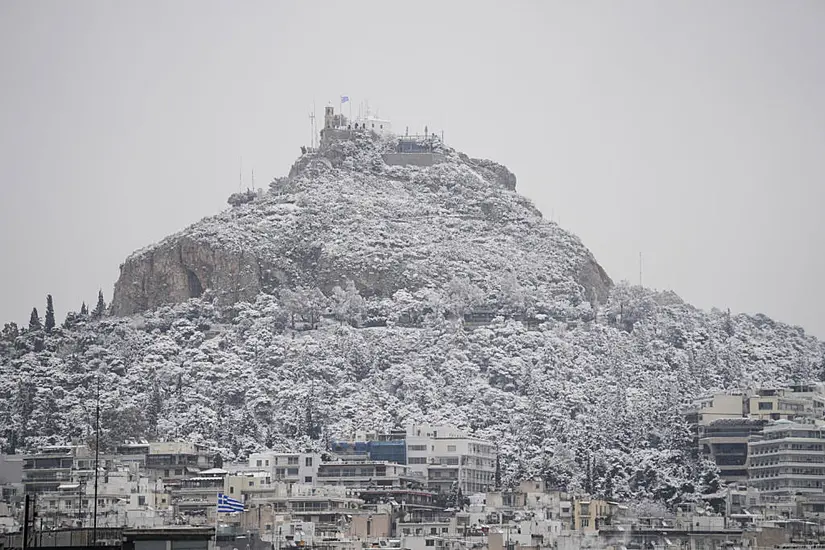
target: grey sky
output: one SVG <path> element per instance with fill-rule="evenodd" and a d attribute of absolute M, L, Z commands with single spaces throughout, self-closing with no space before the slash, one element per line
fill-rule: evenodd
<path fill-rule="evenodd" d="M 309 137 L 308 110 L 347 93 L 355 103 L 366 98 L 398 127 L 444 129 L 447 142 L 466 153 L 503 162 L 519 176 L 519 190 L 582 239 L 613 278 L 638 281 L 638 251 L 644 253 L 644 284 L 674 291 L 697 306 L 765 313 L 824 337 L 825 225 L 819 213 L 825 203 L 825 1 L 633 2 L 393 2 L 3 1 L 0 5 L 0 318 L 24 322 L 32 306 L 44 310 L 46 293 L 53 293 L 59 320 L 82 301 L 93 302 L 100 286 L 109 300 L 120 263 L 129 253 L 224 207 L 227 196 L 238 189 L 239 160 L 242 156 L 247 185 L 254 167 L 257 187 L 286 172 Z"/>

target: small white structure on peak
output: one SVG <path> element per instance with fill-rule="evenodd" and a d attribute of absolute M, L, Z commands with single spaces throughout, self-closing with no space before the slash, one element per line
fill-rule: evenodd
<path fill-rule="evenodd" d="M 355 119 L 354 123 L 356 128 L 360 129 L 362 128 L 380 135 L 388 135 L 392 133 L 392 126 L 391 121 L 387 119 L 383 119 L 373 115 L 368 112 L 367 115 Z"/>

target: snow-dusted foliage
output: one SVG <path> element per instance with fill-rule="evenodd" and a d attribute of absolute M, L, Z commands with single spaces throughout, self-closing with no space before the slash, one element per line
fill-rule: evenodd
<path fill-rule="evenodd" d="M 674 296 L 620 283 L 599 306 L 576 278 L 591 257 L 578 239 L 544 220 L 532 206 L 510 190 L 485 180 L 450 150 L 445 165 L 423 168 L 385 166 L 375 154 L 392 143 L 342 142 L 322 155 L 304 155 L 290 177 L 274 181 L 269 195 L 236 206 L 185 231 L 186 237 L 209 246 L 258 251 L 274 271 L 267 287 L 253 299 L 227 304 L 220 289 L 205 288 L 202 296 L 126 318 L 72 314 L 62 328 L 22 330 L 9 326 L 0 333 L 0 443 L 6 452 L 90 437 L 94 412 L 95 377 L 100 376 L 105 441 L 184 438 L 219 446 L 230 459 L 264 448 L 322 447 L 331 438 L 350 437 L 355 429 L 387 430 L 408 422 L 450 423 L 497 442 L 505 484 L 540 474 L 552 484 L 608 497 L 676 503 L 715 486 L 714 469 L 698 459 L 680 409 L 698 394 L 717 389 L 816 380 L 823 378 L 823 344 L 798 329 L 758 316 L 699 311 Z"/>

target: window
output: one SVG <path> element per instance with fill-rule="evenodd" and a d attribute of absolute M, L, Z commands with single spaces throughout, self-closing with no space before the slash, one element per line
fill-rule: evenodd
<path fill-rule="evenodd" d="M 230 486 L 230 494 L 234 494 L 234 486 Z"/>
<path fill-rule="evenodd" d="M 311 477 L 313 476 L 305 476 L 304 481 L 306 483 L 312 483 L 313 478 Z"/>
<path fill-rule="evenodd" d="M 758 406 L 759 410 L 773 410 L 773 403 L 771 402 L 759 402 Z"/>
<path fill-rule="evenodd" d="M 145 506 L 146 504 L 146 497 L 142 495 L 138 496 L 138 505 L 141 506 Z"/>
<path fill-rule="evenodd" d="M 256 461 L 256 465 L 257 467 L 261 467 L 262 465 L 262 459 L 261 461 L 260 459 Z"/>
<path fill-rule="evenodd" d="M 449 529 L 447 527 L 443 527 L 441 531 L 442 531 L 442 534 L 444 534 L 448 533 Z"/>
<path fill-rule="evenodd" d="M 265 466 L 269 466 L 270 465 L 270 461 L 268 460 L 269 459 L 265 460 Z"/>
<path fill-rule="evenodd" d="M 432 527 L 430 530 L 430 534 L 434 535 L 438 532 L 436 527 Z"/>
<path fill-rule="evenodd" d="M 287 464 L 290 465 L 298 465 L 299 463 L 299 457 L 295 456 L 290 456 L 289 458 L 288 456 Z"/>
<path fill-rule="evenodd" d="M 427 539 L 425 542 L 425 546 L 429 546 L 428 547 L 436 545 L 434 539 Z"/>
<path fill-rule="evenodd" d="M 181 475 L 183 474 L 183 470 L 181 469 L 176 469 L 175 471 L 175 475 Z"/>
<path fill-rule="evenodd" d="M 425 451 L 427 450 L 427 446 L 425 445 L 409 445 L 408 448 L 409 451 Z"/>
<path fill-rule="evenodd" d="M 584 527 L 589 527 L 590 523 L 590 518 L 582 518 L 581 521 L 581 525 L 584 529 Z"/>
<path fill-rule="evenodd" d="M 456 445 L 448 445 L 447 448 L 447 452 L 456 452 Z"/>
<path fill-rule="evenodd" d="M 249 487 L 254 487 L 254 479 L 253 481 L 249 481 Z"/>
<path fill-rule="evenodd" d="M 309 467 L 313 466 L 313 458 L 311 457 L 306 457 L 305 460 L 305 466 Z"/>
<path fill-rule="evenodd" d="M 408 458 L 408 465 L 419 464 L 424 464 L 428 463 L 426 457 L 412 457 Z"/>
<path fill-rule="evenodd" d="M 288 468 L 287 471 L 287 475 L 290 476 L 297 476 L 298 474 L 298 468 Z"/>
<path fill-rule="evenodd" d="M 284 476 L 286 471 L 285 468 L 276 468 L 275 472 L 276 476 Z"/>

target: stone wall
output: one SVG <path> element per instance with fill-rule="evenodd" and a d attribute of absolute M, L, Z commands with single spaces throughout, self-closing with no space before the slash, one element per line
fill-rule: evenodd
<path fill-rule="evenodd" d="M 382 155 L 384 162 L 389 165 L 398 166 L 405 166 L 409 165 L 420 166 L 430 166 L 444 162 L 445 156 L 440 153 L 435 153 L 428 152 L 424 153 L 387 153 Z"/>

